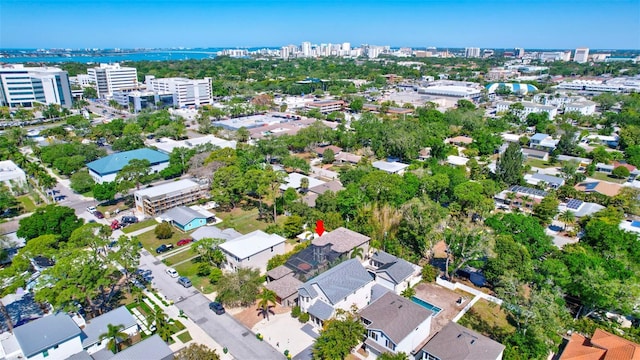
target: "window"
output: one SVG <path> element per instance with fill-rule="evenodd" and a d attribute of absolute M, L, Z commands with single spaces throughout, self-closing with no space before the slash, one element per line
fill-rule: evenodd
<path fill-rule="evenodd" d="M 376 332 L 370 331 L 369 336 L 371 338 L 374 340 L 378 340 L 378 334 Z"/>
<path fill-rule="evenodd" d="M 275 251 L 274 250 L 272 246 L 271 248 L 271 252 Z"/>
<path fill-rule="evenodd" d="M 54 350 L 58 349 L 59 345 L 55 345 L 53 348 Z"/>
<path fill-rule="evenodd" d="M 42 356 L 44 357 L 48 357 L 49 355 L 48 350 L 44 350 L 46 351 L 43 351 Z"/>

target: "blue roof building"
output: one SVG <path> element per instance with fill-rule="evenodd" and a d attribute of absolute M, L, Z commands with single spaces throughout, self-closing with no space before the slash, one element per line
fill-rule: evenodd
<path fill-rule="evenodd" d="M 530 93 L 538 91 L 537 87 L 533 85 L 529 84 L 513 83 L 505 83 L 502 82 L 498 83 L 491 83 L 486 85 L 487 93 L 493 93 L 497 90 L 501 88 L 509 89 L 512 93 L 519 94 L 523 94 Z"/>
<path fill-rule="evenodd" d="M 117 173 L 133 159 L 146 160 L 150 162 L 152 172 L 156 173 L 167 167 L 169 163 L 169 155 L 147 148 L 143 148 L 134 150 L 116 153 L 91 162 L 86 165 L 90 174 L 98 184 L 99 183 L 114 181 Z"/>

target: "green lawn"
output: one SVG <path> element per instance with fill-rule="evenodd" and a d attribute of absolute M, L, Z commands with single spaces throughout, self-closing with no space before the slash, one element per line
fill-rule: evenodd
<path fill-rule="evenodd" d="M 171 244 L 175 245 L 180 239 L 187 238 L 190 236 L 185 233 L 180 232 L 174 229 L 173 235 L 171 238 L 162 240 L 157 238 L 153 229 L 137 236 L 138 240 L 143 244 L 143 247 L 152 253 L 155 253 L 155 249 L 159 246 L 163 244 Z"/>
<path fill-rule="evenodd" d="M 198 253 L 194 251 L 190 248 L 191 243 L 185 246 L 189 247 L 189 250 L 184 251 L 172 256 L 165 259 L 164 262 L 166 265 L 170 266 L 198 255 Z"/>
<path fill-rule="evenodd" d="M 182 343 L 186 343 L 192 340 L 192 338 L 189 332 L 187 331 L 184 332 L 176 336 Z"/>
<path fill-rule="evenodd" d="M 215 290 L 213 286 L 206 277 L 202 277 L 197 275 L 197 268 L 198 264 L 192 260 L 174 267 L 175 269 L 181 276 L 187 276 L 191 281 L 194 287 L 206 294 L 212 293 Z"/>
<path fill-rule="evenodd" d="M 17 197 L 17 199 L 20 203 L 25 213 L 33 212 L 36 208 L 36 206 L 32 198 L 28 195 L 24 195 Z"/>
<path fill-rule="evenodd" d="M 497 304 L 491 303 L 484 299 L 481 299 L 457 322 L 461 325 L 468 327 L 493 339 L 502 339 L 516 331 L 515 327 L 509 323 L 506 312 L 500 308 Z"/>
<path fill-rule="evenodd" d="M 627 179 L 619 179 L 602 172 L 594 172 L 592 176 L 588 177 L 593 178 L 599 180 L 611 182 L 620 184 L 624 183 Z"/>
<path fill-rule="evenodd" d="M 529 165 L 533 167 L 544 168 L 548 168 L 553 166 L 548 163 L 548 162 L 538 159 L 534 159 L 530 158 L 526 160 L 525 165 Z"/>
<path fill-rule="evenodd" d="M 272 223 L 258 219 L 258 209 L 254 208 L 250 210 L 244 210 L 240 208 L 236 208 L 230 212 L 217 211 L 215 215 L 223 220 L 223 222 L 217 226 L 222 229 L 233 228 L 242 234 L 246 234 L 258 230 L 264 230 Z M 280 215 L 277 219 L 277 224 L 283 224 L 287 216 Z"/>
<path fill-rule="evenodd" d="M 125 233 L 129 233 L 155 225 L 157 223 L 154 219 L 150 218 L 134 224 L 129 225 L 121 230 Z"/>

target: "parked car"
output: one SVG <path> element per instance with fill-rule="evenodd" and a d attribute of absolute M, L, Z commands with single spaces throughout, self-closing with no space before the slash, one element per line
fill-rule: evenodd
<path fill-rule="evenodd" d="M 209 305 L 210 310 L 214 311 L 217 315 L 221 315 L 225 313 L 225 310 L 222 304 L 218 302 L 211 302 Z"/>
<path fill-rule="evenodd" d="M 173 278 L 177 278 L 179 275 L 177 271 L 175 269 L 171 268 L 168 268 L 165 270 L 167 274 Z"/>
<path fill-rule="evenodd" d="M 171 244 L 162 244 L 156 249 L 156 253 L 160 254 L 168 251 L 172 249 L 173 249 L 174 246 Z"/>
<path fill-rule="evenodd" d="M 178 279 L 178 283 L 184 287 L 187 288 L 191 287 L 192 285 L 191 281 L 186 277 L 181 277 Z"/>
<path fill-rule="evenodd" d="M 115 219 L 111 222 L 110 226 L 112 230 L 116 230 L 121 228 L 121 224 L 119 223 L 117 219 Z"/>
<path fill-rule="evenodd" d="M 121 222 L 123 223 L 130 224 L 136 223 L 138 222 L 138 218 L 134 216 L 124 216 L 121 218 Z"/>
<path fill-rule="evenodd" d="M 176 245 L 179 246 L 183 246 L 188 244 L 192 242 L 193 242 L 193 240 L 189 238 L 185 238 L 187 239 L 182 239 L 178 241 Z"/>
<path fill-rule="evenodd" d="M 99 211 L 95 211 L 93 214 L 96 218 L 101 219 L 105 218 L 104 217 L 104 215 Z"/>
<path fill-rule="evenodd" d="M 97 208 L 94 206 L 89 206 L 91 207 L 87 207 L 87 210 L 88 212 L 93 214 L 96 210 L 97 212 Z"/>

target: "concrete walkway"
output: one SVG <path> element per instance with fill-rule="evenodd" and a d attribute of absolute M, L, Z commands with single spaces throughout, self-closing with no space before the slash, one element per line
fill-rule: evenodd
<path fill-rule="evenodd" d="M 479 290 L 463 284 L 461 283 L 453 283 L 439 277 L 435 280 L 437 284 L 446 288 L 452 290 L 460 289 L 466 292 L 473 294 L 474 298 L 451 320 L 456 323 L 457 321 L 464 316 L 469 309 L 471 309 L 474 304 L 481 299 L 484 299 L 490 302 L 497 304 L 501 306 L 504 301 L 491 295 L 485 293 Z"/>

